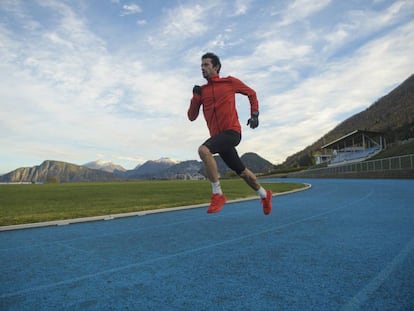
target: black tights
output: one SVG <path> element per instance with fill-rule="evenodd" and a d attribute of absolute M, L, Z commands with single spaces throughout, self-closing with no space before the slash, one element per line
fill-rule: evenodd
<path fill-rule="evenodd" d="M 237 175 L 240 175 L 246 168 L 239 156 L 235 147 L 240 143 L 241 139 L 241 134 L 235 131 L 231 130 L 227 130 L 220 133 L 211 137 L 202 144 L 209 149 L 212 154 L 218 153 L 223 160 L 229 168 L 236 172 Z"/>

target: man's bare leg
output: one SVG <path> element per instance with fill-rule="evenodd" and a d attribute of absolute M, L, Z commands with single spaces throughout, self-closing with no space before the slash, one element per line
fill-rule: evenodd
<path fill-rule="evenodd" d="M 206 146 L 203 145 L 199 147 L 199 155 L 203 162 L 205 166 L 207 176 L 210 182 L 214 183 L 219 181 L 219 176 L 216 162 L 211 152 Z M 240 176 L 253 190 L 258 191 L 261 187 L 254 173 L 250 171 L 247 167 L 240 175 Z"/>
<path fill-rule="evenodd" d="M 258 181 L 257 178 L 253 172 L 246 168 L 239 176 L 254 190 L 257 191 L 261 188 L 261 186 Z"/>
<path fill-rule="evenodd" d="M 255 174 L 248 169 L 246 168 L 239 176 L 254 190 L 257 192 L 257 193 L 261 198 L 263 209 L 263 211 L 265 215 L 269 215 L 271 213 L 272 207 L 272 192 L 269 190 L 265 190 L 259 183 Z"/>
<path fill-rule="evenodd" d="M 217 165 L 212 153 L 210 151 L 206 146 L 203 145 L 198 148 L 199 155 L 205 166 L 207 176 L 210 181 L 210 182 L 214 183 L 219 181 L 219 177 Z"/>
<path fill-rule="evenodd" d="M 212 190 L 213 194 L 212 195 L 210 204 L 207 213 L 215 213 L 220 212 L 223 206 L 226 202 L 226 198 L 222 192 L 221 187 L 219 180 L 219 175 L 218 171 L 217 164 L 211 152 L 206 146 L 203 145 L 199 147 L 199 154 L 205 166 L 207 176 L 210 181 L 212 186 Z"/>

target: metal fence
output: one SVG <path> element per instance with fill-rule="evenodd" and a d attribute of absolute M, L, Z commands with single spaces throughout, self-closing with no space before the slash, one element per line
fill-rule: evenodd
<path fill-rule="evenodd" d="M 289 174 L 292 178 L 298 175 L 312 176 L 317 175 L 331 175 L 345 173 L 384 172 L 388 171 L 407 170 L 414 170 L 414 154 L 409 154 L 411 155 L 406 155 L 387 158 L 346 164 L 317 169 L 313 169 L 305 171 Z"/>

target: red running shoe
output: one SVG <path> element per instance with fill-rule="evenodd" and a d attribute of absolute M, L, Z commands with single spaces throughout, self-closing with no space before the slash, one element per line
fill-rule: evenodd
<path fill-rule="evenodd" d="M 207 211 L 207 213 L 215 213 L 220 212 L 223 206 L 226 202 L 226 196 L 225 198 L 224 194 L 212 194 L 211 199 L 210 205 Z"/>
<path fill-rule="evenodd" d="M 262 198 L 261 201 L 263 207 L 263 211 L 265 215 L 269 215 L 271 213 L 272 209 L 272 193 L 270 190 L 266 190 L 266 198 Z"/>

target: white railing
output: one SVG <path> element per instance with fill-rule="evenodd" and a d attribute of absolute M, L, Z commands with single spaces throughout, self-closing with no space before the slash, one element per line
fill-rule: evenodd
<path fill-rule="evenodd" d="M 387 158 L 374 160 L 365 161 L 347 164 L 328 167 L 325 168 L 313 169 L 308 170 L 289 174 L 289 177 L 295 177 L 295 175 L 309 176 L 326 175 L 328 174 L 334 176 L 335 174 L 342 173 L 354 173 L 395 171 L 400 170 L 414 170 L 414 154 L 409 154 L 411 155 L 406 155 Z"/>

